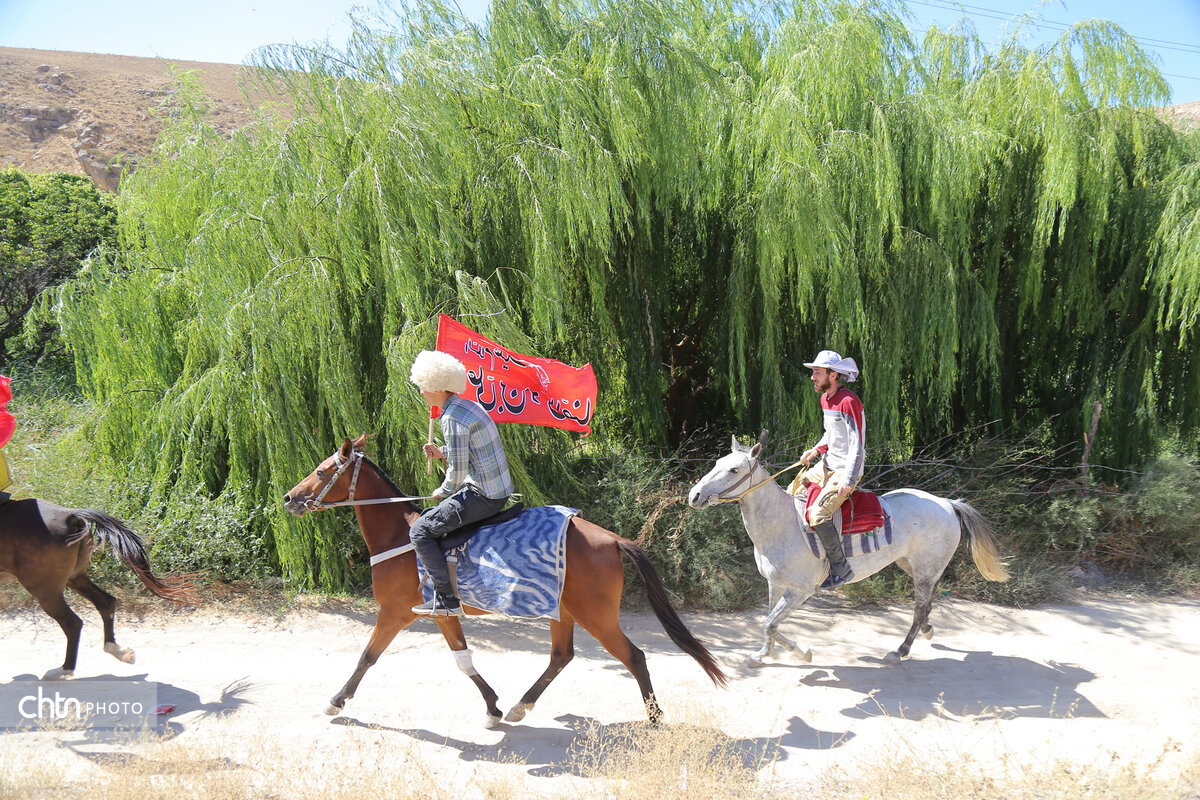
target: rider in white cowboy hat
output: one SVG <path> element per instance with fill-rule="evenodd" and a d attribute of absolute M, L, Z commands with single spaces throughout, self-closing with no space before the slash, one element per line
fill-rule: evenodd
<path fill-rule="evenodd" d="M 803 364 L 812 370 L 811 379 L 815 390 L 821 394 L 820 402 L 823 413 L 824 434 L 818 443 L 803 454 L 801 460 L 806 463 L 819 458 L 817 463 L 798 476 L 787 489 L 793 495 L 803 494 L 809 485 L 815 483 L 822 487 L 807 511 L 808 522 L 821 541 L 830 563 L 830 574 L 820 588 L 837 588 L 853 579 L 853 572 L 845 558 L 841 538 L 832 519 L 836 511 L 853 491 L 861 479 L 865 460 L 865 425 L 862 402 L 853 392 L 841 386 L 841 381 L 854 382 L 860 372 L 853 358 L 844 358 L 834 350 L 822 350 L 813 361 Z"/>
<path fill-rule="evenodd" d="M 410 377 L 429 407 L 441 407 L 440 424 L 445 444 L 441 447 L 431 444 L 423 446 L 427 458 L 447 460 L 445 482 L 431 495 L 440 503 L 420 517 L 411 527 L 410 539 L 434 586 L 434 601 L 413 607 L 413 613 L 435 616 L 462 615 L 461 604 L 454 591 L 445 559 L 437 540 L 467 525 L 490 517 L 503 509 L 514 490 L 504 450 L 495 423 L 478 403 L 458 396 L 467 388 L 466 366 L 452 355 L 438 351 L 421 351 L 413 362 Z"/>

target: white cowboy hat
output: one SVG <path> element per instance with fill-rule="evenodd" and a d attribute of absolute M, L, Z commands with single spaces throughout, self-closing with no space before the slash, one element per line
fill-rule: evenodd
<path fill-rule="evenodd" d="M 447 391 L 457 394 L 465 392 L 467 384 L 467 372 L 464 364 L 452 355 L 439 351 L 421 351 L 417 356 L 411 369 L 410 380 L 423 392 Z"/>
<path fill-rule="evenodd" d="M 812 362 L 805 362 L 803 366 L 810 368 L 819 367 L 834 371 L 845 377 L 847 382 L 852 382 L 856 380 L 860 371 L 853 358 L 844 358 L 834 350 L 821 350 Z"/>

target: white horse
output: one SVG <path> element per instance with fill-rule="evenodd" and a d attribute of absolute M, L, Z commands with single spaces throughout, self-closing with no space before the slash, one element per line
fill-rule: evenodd
<path fill-rule="evenodd" d="M 777 629 L 790 613 L 811 597 L 829 572 L 827 559 L 813 555 L 806 541 L 805 526 L 794 498 L 775 482 L 759 460 L 765 441 L 746 448 L 734 438 L 731 453 L 719 459 L 713 469 L 690 489 L 689 506 L 700 509 L 722 502 L 739 502 L 744 525 L 754 545 L 756 566 L 769 585 L 769 610 L 764 626 L 764 641 L 761 649 L 746 659 L 747 666 L 760 666 L 778 644 L 795 653 L 805 662 L 811 662 L 811 650 L 802 651 Z M 915 608 L 912 626 L 900 647 L 886 658 L 894 664 L 907 656 L 918 629 L 928 639 L 934 630 L 928 623 L 934 588 L 956 550 L 964 530 L 970 542 L 973 561 L 987 580 L 1004 581 L 1010 576 L 1000 558 L 991 526 L 978 511 L 965 502 L 938 497 L 920 490 L 906 488 L 888 492 L 879 498 L 891 519 L 893 542 L 877 551 L 848 557 L 856 583 L 894 562 L 914 579 Z"/>

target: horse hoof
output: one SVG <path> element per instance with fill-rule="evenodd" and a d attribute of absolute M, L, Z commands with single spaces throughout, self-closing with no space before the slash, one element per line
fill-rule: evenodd
<path fill-rule="evenodd" d="M 812 663 L 812 653 L 811 649 L 810 649 L 798 654 L 800 660 L 805 663 Z"/>
<path fill-rule="evenodd" d="M 924 638 L 928 639 L 932 639 L 934 634 L 934 630 L 932 626 L 928 625 L 921 629 L 921 634 Z"/>
<path fill-rule="evenodd" d="M 885 657 L 885 662 L 891 665 L 896 665 L 900 664 L 902 660 L 902 656 L 897 652 L 894 651 L 889 653 Z"/>
<path fill-rule="evenodd" d="M 534 704 L 519 703 L 512 708 L 503 719 L 508 722 L 519 722 L 524 719 L 528 711 L 532 710 Z"/>
<path fill-rule="evenodd" d="M 485 719 L 484 726 L 487 729 L 494 729 L 498 727 L 501 721 L 501 717 L 498 715 L 494 715 L 488 714 Z"/>
<path fill-rule="evenodd" d="M 762 667 L 764 662 L 762 658 L 758 656 L 748 656 L 743 663 L 744 667 L 757 669 Z"/>
<path fill-rule="evenodd" d="M 340 714 L 343 710 L 343 706 L 338 706 L 331 703 L 324 708 L 324 713 L 328 716 L 336 716 Z"/>
<path fill-rule="evenodd" d="M 74 671 L 60 668 L 56 668 L 48 671 L 43 675 L 43 680 L 72 680 L 74 677 Z"/>
<path fill-rule="evenodd" d="M 120 661 L 127 664 L 133 664 L 135 661 L 135 652 L 129 648 L 122 647 L 112 642 L 104 644 L 104 651 L 115 657 Z"/>

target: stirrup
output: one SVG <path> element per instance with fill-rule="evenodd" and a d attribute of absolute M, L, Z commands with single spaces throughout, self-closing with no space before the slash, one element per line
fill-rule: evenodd
<path fill-rule="evenodd" d="M 439 617 L 460 617 L 464 614 L 461 604 L 456 597 L 448 601 L 436 593 L 434 599 L 425 603 L 412 607 L 412 612 L 420 616 Z"/>
<path fill-rule="evenodd" d="M 853 580 L 854 576 L 853 570 L 848 567 L 843 575 L 836 575 L 831 567 L 830 573 L 823 583 L 818 587 L 821 589 L 837 589 Z"/>

